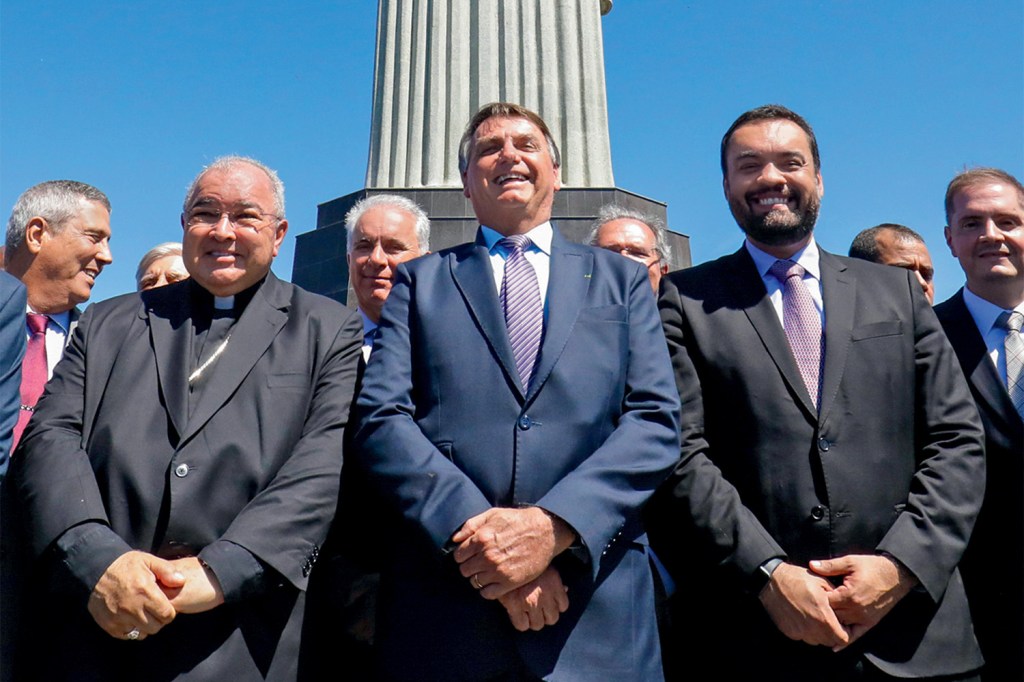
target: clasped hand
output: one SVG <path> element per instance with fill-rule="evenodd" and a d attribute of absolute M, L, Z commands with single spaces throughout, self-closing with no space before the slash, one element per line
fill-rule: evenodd
<path fill-rule="evenodd" d="M 174 619 L 178 613 L 197 613 L 211 609 L 223 603 L 223 594 L 215 575 L 193 556 L 171 561 L 140 551 L 130 551 L 117 558 L 107 569 L 97 582 L 88 600 L 88 610 L 98 625 L 109 635 L 118 639 L 126 639 L 129 632 L 137 631 L 139 640 L 155 634 Z"/>
<path fill-rule="evenodd" d="M 522 631 L 541 628 L 553 624 L 568 607 L 567 591 L 557 570 L 550 567 L 552 559 L 571 545 L 576 536 L 568 525 L 559 518 L 537 507 L 520 508 L 493 508 L 468 520 L 451 538 L 458 545 L 453 555 L 461 572 L 485 599 L 500 601 L 508 613 L 513 626 Z"/>
<path fill-rule="evenodd" d="M 780 564 L 759 596 L 764 607 L 780 631 L 789 638 L 815 645 L 829 646 L 835 651 L 840 651 L 856 641 L 879 622 L 916 584 L 916 579 L 887 557 L 875 555 L 847 555 L 833 559 L 809 562 L 810 570 L 790 564 Z M 843 583 L 836 588 L 824 577 L 843 576 Z"/>

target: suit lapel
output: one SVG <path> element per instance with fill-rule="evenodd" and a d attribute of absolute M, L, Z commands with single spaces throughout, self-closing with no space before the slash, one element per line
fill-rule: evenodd
<path fill-rule="evenodd" d="M 544 383 L 558 360 L 569 338 L 590 286 L 593 269 L 593 254 L 587 249 L 566 241 L 556 229 L 553 234 L 546 305 L 545 327 L 539 359 L 527 398 L 532 398 Z"/>
<path fill-rule="evenodd" d="M 742 247 L 732 258 L 736 271 L 736 276 L 729 278 L 729 285 L 732 289 L 734 300 L 745 300 L 750 298 L 750 292 L 757 291 L 763 292 L 754 305 L 743 306 L 744 311 L 773 361 L 790 389 L 799 399 L 799 404 L 812 419 L 817 419 L 817 411 L 804 383 L 795 359 L 776 311 L 765 291 L 764 283 L 752 259 L 746 249 Z"/>
<path fill-rule="evenodd" d="M 819 257 L 822 292 L 825 314 L 825 328 L 824 361 L 820 410 L 821 422 L 825 419 L 835 400 L 845 367 L 850 347 L 854 322 L 854 310 L 856 298 L 856 278 L 841 261 L 819 247 Z"/>
<path fill-rule="evenodd" d="M 165 406 L 175 429 L 179 435 L 183 433 L 188 419 L 188 397 L 187 378 L 188 374 L 190 341 L 192 334 L 190 284 L 178 285 L 175 297 L 160 296 L 162 291 L 149 296 L 142 294 L 147 301 L 144 314 L 148 319 L 150 334 L 155 356 L 157 375 Z"/>
<path fill-rule="evenodd" d="M 466 247 L 466 251 L 455 254 L 450 261 L 451 274 L 475 321 L 516 391 L 520 400 L 525 399 L 525 391 L 522 386 L 509 340 L 500 302 L 495 288 L 493 271 L 491 267 L 487 248 L 483 243 L 481 234 L 478 230 L 477 242 Z"/>
<path fill-rule="evenodd" d="M 232 328 L 225 351 L 212 366 L 210 376 L 204 379 L 207 383 L 200 396 L 182 437 L 183 442 L 199 430 L 233 394 L 271 344 L 288 319 L 289 296 L 286 287 L 278 281 L 273 274 L 269 273 L 265 282 L 255 294 L 243 313 Z"/>
<path fill-rule="evenodd" d="M 949 303 L 954 323 L 944 325 L 947 336 L 959 359 L 964 372 L 974 391 L 975 397 L 986 404 L 978 406 L 1005 421 L 1006 432 L 1019 432 L 1022 427 L 1021 419 L 1010 399 L 1002 379 L 989 358 L 986 345 L 963 299 L 963 291 L 961 288 Z"/>

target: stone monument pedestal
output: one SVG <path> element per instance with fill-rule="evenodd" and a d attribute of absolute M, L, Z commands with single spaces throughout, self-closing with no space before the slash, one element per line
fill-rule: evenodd
<path fill-rule="evenodd" d="M 359 200 L 367 196 L 384 193 L 401 195 L 417 203 L 426 211 L 431 221 L 431 250 L 436 251 L 474 240 L 478 224 L 469 200 L 464 197 L 461 188 L 424 188 L 410 189 L 368 188 L 336 198 L 318 206 L 317 230 L 298 235 L 292 274 L 292 282 L 310 291 L 328 296 L 344 304 L 355 306 L 355 296 L 350 293 L 346 249 L 345 213 Z M 582 243 L 589 234 L 591 225 L 602 205 L 612 203 L 653 214 L 666 221 L 666 204 L 617 188 L 564 188 L 556 193 L 553 206 L 552 223 L 569 240 Z M 670 271 L 691 266 L 689 236 L 669 231 L 668 238 L 672 251 Z"/>

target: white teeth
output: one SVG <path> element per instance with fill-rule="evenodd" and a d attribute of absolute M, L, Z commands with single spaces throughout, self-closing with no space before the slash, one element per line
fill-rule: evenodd
<path fill-rule="evenodd" d="M 518 174 L 504 174 L 497 178 L 497 184 L 503 184 L 508 181 L 521 181 L 526 180 L 525 176 Z"/>
<path fill-rule="evenodd" d="M 758 200 L 757 202 L 759 205 L 766 206 L 778 204 L 783 204 L 787 203 L 787 199 L 783 197 L 766 197 Z"/>

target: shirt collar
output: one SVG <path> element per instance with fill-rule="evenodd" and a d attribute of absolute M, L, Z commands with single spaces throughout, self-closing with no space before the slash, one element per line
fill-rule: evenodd
<path fill-rule="evenodd" d="M 993 329 L 998 318 L 1003 313 L 1004 309 L 989 301 L 980 297 L 965 286 L 963 290 L 963 296 L 964 302 L 976 325 L 983 336 Z M 1024 313 L 1024 303 L 1013 309 Z"/>
<path fill-rule="evenodd" d="M 807 274 L 811 275 L 815 280 L 820 280 L 819 251 L 812 235 L 806 246 L 794 253 L 788 260 L 792 260 L 804 268 Z M 758 272 L 763 279 L 770 276 L 769 272 L 772 266 L 779 258 L 760 249 L 751 243 L 749 239 L 744 241 L 744 245 L 754 262 Z"/>
<path fill-rule="evenodd" d="M 361 316 L 363 325 L 363 333 L 364 337 L 369 334 L 373 332 L 378 326 L 378 324 L 372 321 L 365 313 L 361 308 L 357 308 Z"/>
<path fill-rule="evenodd" d="M 530 239 L 532 243 L 532 247 L 550 256 L 553 236 L 553 229 L 549 221 L 545 222 L 529 230 L 526 234 Z M 496 245 L 504 236 L 488 226 L 481 225 L 481 230 L 487 247 L 490 252 L 494 252 Z"/>
<path fill-rule="evenodd" d="M 68 334 L 70 326 L 70 310 L 57 313 L 47 314 L 49 321 L 59 327 L 66 336 Z M 27 312 L 31 313 L 40 314 L 35 310 L 30 305 L 27 305 L 26 308 Z"/>

